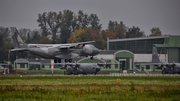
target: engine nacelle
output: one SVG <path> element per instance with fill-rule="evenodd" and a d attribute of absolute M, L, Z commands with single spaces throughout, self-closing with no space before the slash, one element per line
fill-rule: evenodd
<path fill-rule="evenodd" d="M 99 52 L 97 48 L 90 44 L 87 44 L 87 46 L 86 44 L 80 52 L 80 55 L 83 56 L 94 56 L 98 54 Z"/>

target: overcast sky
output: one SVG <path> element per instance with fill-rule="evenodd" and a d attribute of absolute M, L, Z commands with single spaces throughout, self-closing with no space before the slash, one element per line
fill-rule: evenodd
<path fill-rule="evenodd" d="M 5 27 L 11 27 L 24 28 L 28 28 L 32 30 L 35 29 L 40 29 L 37 22 L 38 14 L 40 13 L 52 11 L 58 12 L 63 10 L 68 9 L 76 13 L 80 10 L 83 10 L 84 13 L 91 14 L 91 13 L 96 14 L 99 18 L 103 28 L 102 29 L 106 30 L 108 25 L 109 20 L 118 22 L 123 21 L 123 22 L 127 27 L 131 27 L 133 26 L 138 27 L 145 32 L 146 36 L 147 35 L 151 34 L 150 29 L 154 27 L 159 27 L 162 32 L 163 36 L 165 34 L 176 35 L 180 35 L 180 0 L 0 0 L 0 26 Z"/>

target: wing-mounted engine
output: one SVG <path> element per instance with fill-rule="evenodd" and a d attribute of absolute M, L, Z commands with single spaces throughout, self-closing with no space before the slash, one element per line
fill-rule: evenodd
<path fill-rule="evenodd" d="M 81 57 L 82 56 L 87 56 L 85 57 L 90 56 L 91 56 L 91 59 L 93 59 L 93 56 L 97 55 L 99 52 L 99 50 L 91 44 L 86 44 L 83 48 L 83 49 L 79 51 Z"/>

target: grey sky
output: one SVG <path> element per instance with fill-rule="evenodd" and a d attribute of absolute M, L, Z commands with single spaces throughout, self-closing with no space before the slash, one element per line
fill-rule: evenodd
<path fill-rule="evenodd" d="M 138 27 L 145 32 L 146 35 L 152 34 L 150 32 L 150 28 L 157 27 L 159 27 L 162 32 L 162 34 L 180 35 L 180 0 L 0 0 L 0 26 L 7 27 L 27 28 L 34 29 L 39 29 L 37 21 L 38 16 L 36 16 L 40 13 L 52 11 L 59 12 L 57 11 L 62 11 L 66 9 L 68 9 L 76 13 L 80 10 L 83 10 L 84 13 L 91 14 L 89 13 L 97 14 L 104 30 L 107 29 L 108 24 L 109 20 L 116 21 L 118 22 L 123 21 L 126 26 L 130 27 L 134 26 Z"/>

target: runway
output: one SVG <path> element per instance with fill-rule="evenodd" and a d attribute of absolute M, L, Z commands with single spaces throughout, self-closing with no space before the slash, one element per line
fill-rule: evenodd
<path fill-rule="evenodd" d="M 128 76 L 126 77 L 130 76 L 139 77 L 137 76 L 141 77 L 144 76 L 144 77 L 148 76 L 146 77 L 167 77 L 165 76 L 170 77 L 180 77 L 180 75 L 178 74 L 140 74 L 126 73 L 127 74 L 119 73 L 112 73 L 108 74 L 95 74 L 97 75 L 91 74 L 84 75 L 80 74 L 76 75 L 71 74 L 73 75 L 67 75 L 59 74 L 61 75 L 55 74 L 40 74 L 38 75 L 34 74 L 30 75 L 32 74 L 26 75 L 22 75 L 18 74 L 17 76 L 80 76 L 78 77 L 85 76 L 91 76 L 89 77 L 94 76 L 92 77 L 97 76 L 114 76 L 115 77 Z M 7 74 L 6 76 L 11 76 Z"/>

